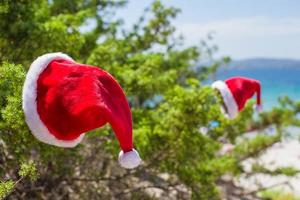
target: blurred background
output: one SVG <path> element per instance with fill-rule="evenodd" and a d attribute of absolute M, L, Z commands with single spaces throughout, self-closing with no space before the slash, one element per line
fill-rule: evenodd
<path fill-rule="evenodd" d="M 51 199 L 74 200 L 96 199 L 129 200 L 172 200 L 177 199 L 192 200 L 300 200 L 300 8 L 300 1 L 296 0 L 212 0 L 208 1 L 202 0 L 131 0 L 127 1 L 95 0 L 0 0 L 0 199 Z M 115 77 L 124 90 L 132 112 L 134 145 L 143 160 L 141 166 L 132 170 L 125 170 L 118 165 L 117 156 L 120 149 L 113 131 L 109 125 L 92 130 L 85 134 L 85 139 L 75 148 L 66 149 L 42 143 L 33 136 L 26 124 L 22 108 L 22 89 L 27 72 L 32 62 L 39 56 L 52 52 L 65 52 L 77 62 L 102 68 Z M 225 117 L 219 108 L 222 103 L 210 85 L 215 80 L 223 80 L 233 76 L 246 76 L 261 81 L 264 112 L 258 113 L 253 110 L 254 100 L 250 100 L 236 118 L 231 120 Z"/>
<path fill-rule="evenodd" d="M 209 1 L 201 0 L 184 1 L 176 0 L 169 1 L 163 0 L 163 4 L 180 8 L 181 11 L 174 23 L 177 30 L 175 34 L 184 36 L 184 46 L 198 45 L 209 35 L 214 38 L 208 45 L 217 45 L 218 51 L 213 55 L 217 57 L 224 56 L 230 56 L 232 61 L 228 66 L 219 70 L 217 74 L 217 79 L 225 79 L 229 77 L 238 75 L 250 77 L 260 80 L 262 84 L 264 108 L 269 109 L 278 103 L 278 97 L 288 95 L 290 98 L 300 100 L 300 55 L 299 51 L 300 47 L 300 2 L 292 0 L 269 0 L 263 1 L 255 0 L 251 1 L 231 0 L 222 1 L 214 0 Z M 128 2 L 125 8 L 116 14 L 116 18 L 121 17 L 124 21 L 125 28 L 130 29 L 135 22 L 142 14 L 149 1 L 145 0 L 137 1 L 133 0 Z"/>

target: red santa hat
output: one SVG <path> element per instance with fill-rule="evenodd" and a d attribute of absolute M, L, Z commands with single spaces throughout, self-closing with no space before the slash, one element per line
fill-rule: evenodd
<path fill-rule="evenodd" d="M 77 63 L 67 55 L 62 53 L 50 53 L 39 57 L 32 63 L 26 77 L 23 89 L 23 108 L 27 124 L 35 137 L 39 140 L 45 143 L 61 147 L 73 147 L 82 141 L 85 132 L 101 127 L 107 123 L 111 125 L 118 140 L 122 150 L 119 155 L 119 162 L 122 167 L 127 168 L 133 168 L 139 165 L 141 160 L 137 151 L 133 148 L 132 127 L 132 118 L 130 108 L 122 89 L 115 79 L 107 72 L 97 67 Z"/>
<path fill-rule="evenodd" d="M 229 79 L 228 79 L 223 82 L 224 81 L 217 81 L 212 84 L 212 88 L 216 89 L 220 92 L 223 99 L 224 105 L 225 105 L 227 109 L 227 113 L 229 118 L 233 118 L 237 116 L 238 112 L 242 110 L 244 108 L 245 104 L 249 98 L 250 99 L 256 92 L 257 101 L 256 104 L 256 108 L 257 112 L 262 110 L 261 101 L 261 88 L 260 83 L 258 80 L 242 77 L 233 77 Z"/>

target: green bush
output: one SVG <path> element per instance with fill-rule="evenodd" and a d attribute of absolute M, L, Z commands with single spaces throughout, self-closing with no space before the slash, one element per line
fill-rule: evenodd
<path fill-rule="evenodd" d="M 127 5 L 125 1 L 63 0 L 41 0 L 35 1 L 24 0 L 20 1 L 0 1 L 0 8 L 0 107 L 0 173 L 2 178 L 0 195 L 12 199 L 102 199 L 118 198 L 127 199 L 152 197 L 145 191 L 150 188 L 156 188 L 166 191 L 175 190 L 178 199 L 220 199 L 219 181 L 224 174 L 237 175 L 244 172 L 240 161 L 256 156 L 281 138 L 283 127 L 291 124 L 300 125 L 295 116 L 300 110 L 298 104 L 285 99 L 280 107 L 252 119 L 252 103 L 248 104 L 245 110 L 234 120 L 227 120 L 221 113 L 219 108 L 220 102 L 211 88 L 203 85 L 202 81 L 214 74 L 221 65 L 229 62 L 230 58 L 213 59 L 214 47 L 200 46 L 182 47 L 182 37 L 177 37 L 172 21 L 181 10 L 171 7 L 166 7 L 159 1 L 154 1 L 144 14 L 130 30 L 123 29 L 122 20 L 114 20 L 108 16 Z M 128 171 L 120 168 L 116 162 L 116 157 L 119 147 L 110 127 L 106 127 L 89 132 L 83 143 L 72 149 L 64 149 L 41 143 L 33 137 L 25 123 L 21 104 L 22 86 L 30 63 L 37 57 L 45 53 L 59 51 L 67 53 L 77 61 L 101 67 L 109 72 L 119 81 L 126 93 L 132 109 L 134 126 L 134 137 L 135 145 L 144 161 L 142 166 L 134 170 Z M 274 136 L 261 135 L 238 144 L 232 153 L 220 157 L 218 153 L 224 141 L 233 143 L 249 129 L 261 130 L 270 125 L 275 125 L 278 133 Z M 211 121 L 219 121 L 219 126 L 209 130 L 206 135 L 199 134 L 199 127 L 208 126 Z M 209 60 L 211 64 L 197 71 L 191 68 L 203 60 Z M 96 26 L 84 29 L 83 25 L 92 21 Z M 22 166 L 18 173 L 19 163 L 30 160 L 34 161 Z M 28 176 L 32 179 L 17 182 L 11 181 Z M 279 171 L 290 174 L 292 170 Z M 162 174 L 167 174 L 168 178 L 161 178 Z"/>

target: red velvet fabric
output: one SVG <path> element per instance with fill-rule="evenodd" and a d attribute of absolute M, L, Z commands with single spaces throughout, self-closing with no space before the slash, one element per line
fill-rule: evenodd
<path fill-rule="evenodd" d="M 247 100 L 251 98 L 256 92 L 257 94 L 257 104 L 260 105 L 261 103 L 261 99 L 260 95 L 261 95 L 260 83 L 258 80 L 242 77 L 232 77 L 234 78 L 227 79 L 225 82 L 228 87 L 231 91 L 234 98 L 238 106 L 238 109 L 239 111 L 243 109 Z"/>
<path fill-rule="evenodd" d="M 37 110 L 42 121 L 46 126 L 51 134 L 59 139 L 68 141 L 76 139 L 80 134 L 100 127 L 107 123 L 110 123 L 119 141 L 121 148 L 124 152 L 131 151 L 133 147 L 132 140 L 132 120 L 130 108 L 124 93 L 122 89 L 115 79 L 107 72 L 99 68 L 63 60 L 54 60 L 46 68 L 39 77 L 37 87 Z"/>

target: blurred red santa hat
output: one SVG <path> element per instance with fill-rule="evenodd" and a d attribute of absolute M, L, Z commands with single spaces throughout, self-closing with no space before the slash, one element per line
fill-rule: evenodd
<path fill-rule="evenodd" d="M 23 89 L 23 108 L 27 124 L 35 137 L 39 140 L 45 143 L 61 147 L 73 147 L 82 141 L 85 132 L 101 127 L 107 123 L 111 125 L 118 140 L 122 150 L 119 155 L 119 162 L 122 167 L 129 168 L 133 168 L 139 165 L 141 160 L 137 151 L 133 148 L 132 121 L 131 111 L 123 90 L 115 79 L 107 72 L 97 67 L 77 63 L 67 55 L 62 53 L 50 53 L 39 57 L 32 63 L 26 77 Z"/>
<path fill-rule="evenodd" d="M 233 118 L 237 116 L 238 112 L 242 110 L 244 108 L 245 104 L 249 98 L 250 99 L 256 92 L 257 98 L 256 105 L 256 109 L 259 113 L 262 109 L 261 102 L 261 86 L 259 81 L 257 80 L 244 77 L 233 77 L 224 81 L 216 81 L 212 84 L 212 88 L 214 88 L 218 90 L 221 94 L 224 103 L 227 109 L 227 113 L 229 118 Z"/>

